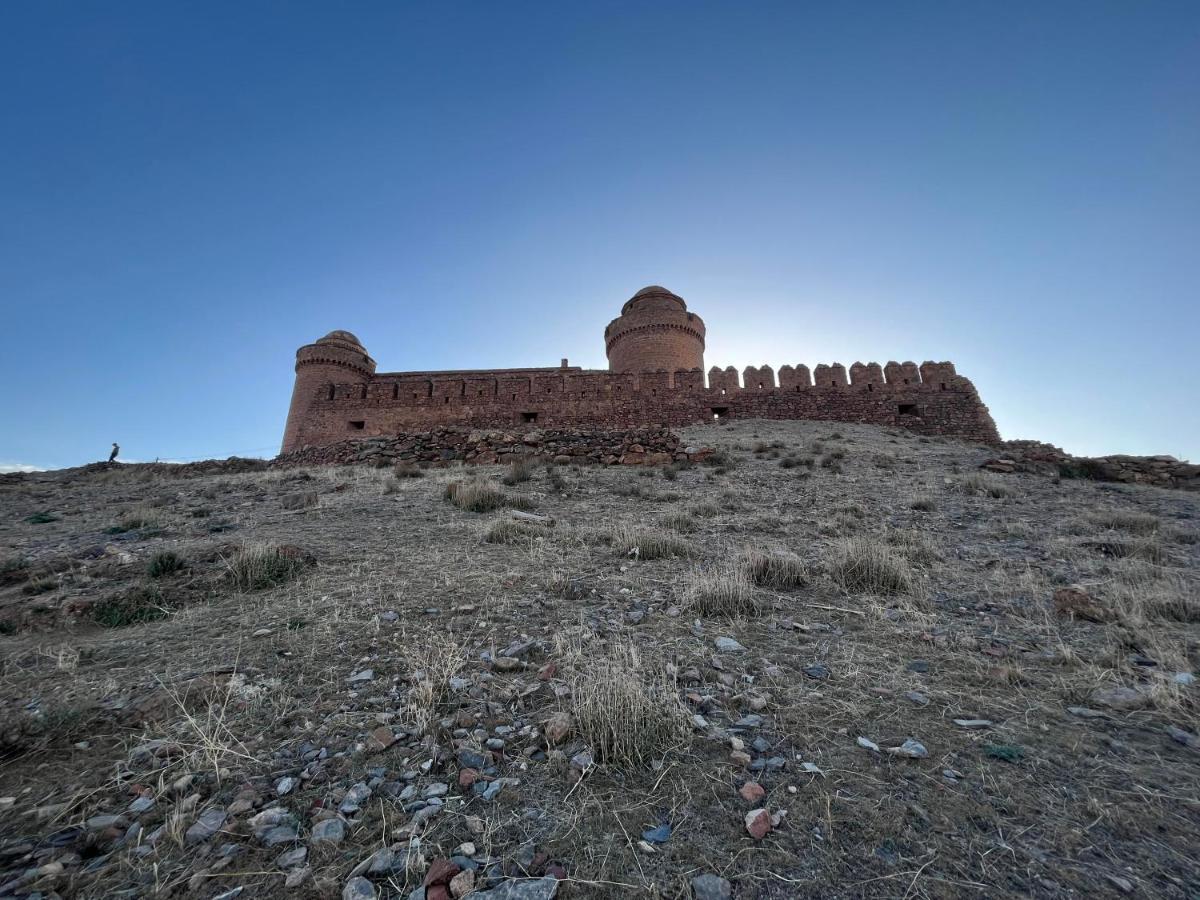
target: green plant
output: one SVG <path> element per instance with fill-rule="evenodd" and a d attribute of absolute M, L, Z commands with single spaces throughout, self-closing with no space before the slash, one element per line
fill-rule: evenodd
<path fill-rule="evenodd" d="M 112 628 L 128 626 L 165 618 L 170 613 L 161 592 L 154 586 L 143 585 L 134 588 L 124 594 L 101 601 L 91 607 L 92 618 L 100 625 Z"/>
<path fill-rule="evenodd" d="M 39 511 L 30 515 L 25 518 L 25 522 L 32 524 L 45 524 L 58 521 L 60 517 L 48 511 Z"/>
<path fill-rule="evenodd" d="M 179 555 L 172 551 L 161 551 L 154 554 L 150 559 L 147 566 L 147 574 L 152 578 L 161 578 L 175 573 L 184 568 L 184 561 Z"/>

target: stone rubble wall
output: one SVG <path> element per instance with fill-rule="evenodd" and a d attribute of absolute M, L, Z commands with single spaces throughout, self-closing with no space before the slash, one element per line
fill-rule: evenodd
<path fill-rule="evenodd" d="M 444 464 L 455 461 L 476 464 L 505 464 L 520 458 L 539 458 L 560 463 L 659 465 L 688 460 L 699 461 L 713 451 L 704 448 L 683 446 L 678 436 L 664 428 L 644 428 L 628 430 L 585 429 L 510 431 L 444 427 L 428 430 L 306 448 L 277 457 L 274 464 L 280 466 L 343 464 L 365 464 L 386 465 L 401 462 Z"/>
<path fill-rule="evenodd" d="M 1003 442 L 999 446 L 1004 454 L 982 464 L 981 468 L 998 473 L 1029 472 L 1038 474 L 1145 485 L 1200 492 L 1200 466 L 1165 455 L 1147 456 L 1113 455 L 1098 457 L 1075 457 L 1050 444 L 1029 440 Z"/>

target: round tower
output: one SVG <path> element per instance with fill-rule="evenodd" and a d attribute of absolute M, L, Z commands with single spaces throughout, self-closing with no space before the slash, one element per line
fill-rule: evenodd
<path fill-rule="evenodd" d="M 314 420 L 310 408 L 314 400 L 332 398 L 332 385 L 350 383 L 369 384 L 377 365 L 353 333 L 336 329 L 314 343 L 303 346 L 297 350 L 295 367 L 296 377 L 281 452 L 288 453 L 305 445 L 310 434 L 316 436 L 326 425 Z"/>
<path fill-rule="evenodd" d="M 688 311 L 683 299 L 660 286 L 650 286 L 639 291 L 623 305 L 620 316 L 609 323 L 605 331 L 606 350 L 611 371 L 628 373 L 649 371 L 703 368 L 703 354 L 705 343 L 705 325 L 700 317 Z"/>

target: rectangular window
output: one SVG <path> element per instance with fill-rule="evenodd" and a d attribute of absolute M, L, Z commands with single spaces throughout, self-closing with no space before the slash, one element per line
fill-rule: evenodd
<path fill-rule="evenodd" d="M 917 406 L 914 404 L 902 404 L 898 404 L 898 414 L 904 416 L 902 415 L 914 416 L 918 415 Z"/>
<path fill-rule="evenodd" d="M 521 412 L 521 419 L 523 423 L 536 423 L 538 418 L 538 412 Z"/>
<path fill-rule="evenodd" d="M 714 420 L 718 420 L 726 418 L 728 415 L 728 407 L 713 407 L 711 410 Z"/>
<path fill-rule="evenodd" d="M 349 430 L 355 431 L 356 430 L 365 430 L 365 420 L 351 420 L 348 424 Z"/>

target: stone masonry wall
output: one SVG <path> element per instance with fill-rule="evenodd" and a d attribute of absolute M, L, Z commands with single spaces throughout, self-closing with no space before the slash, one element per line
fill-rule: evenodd
<path fill-rule="evenodd" d="M 781 368 L 778 386 L 772 367 L 747 368 L 742 379 L 733 368 L 710 370 L 707 387 L 701 369 L 632 373 L 566 369 L 448 373 L 379 373 L 366 382 L 309 384 L 294 397 L 283 453 L 298 449 L 452 425 L 489 428 L 554 428 L 596 426 L 626 429 L 645 425 L 680 426 L 727 418 L 812 419 L 906 427 L 921 434 L 955 436 L 989 443 L 999 439 L 995 424 L 970 380 L 956 374 L 951 363 L 854 365 L 848 376 L 844 366 L 816 366 L 814 385 L 806 366 Z"/>

